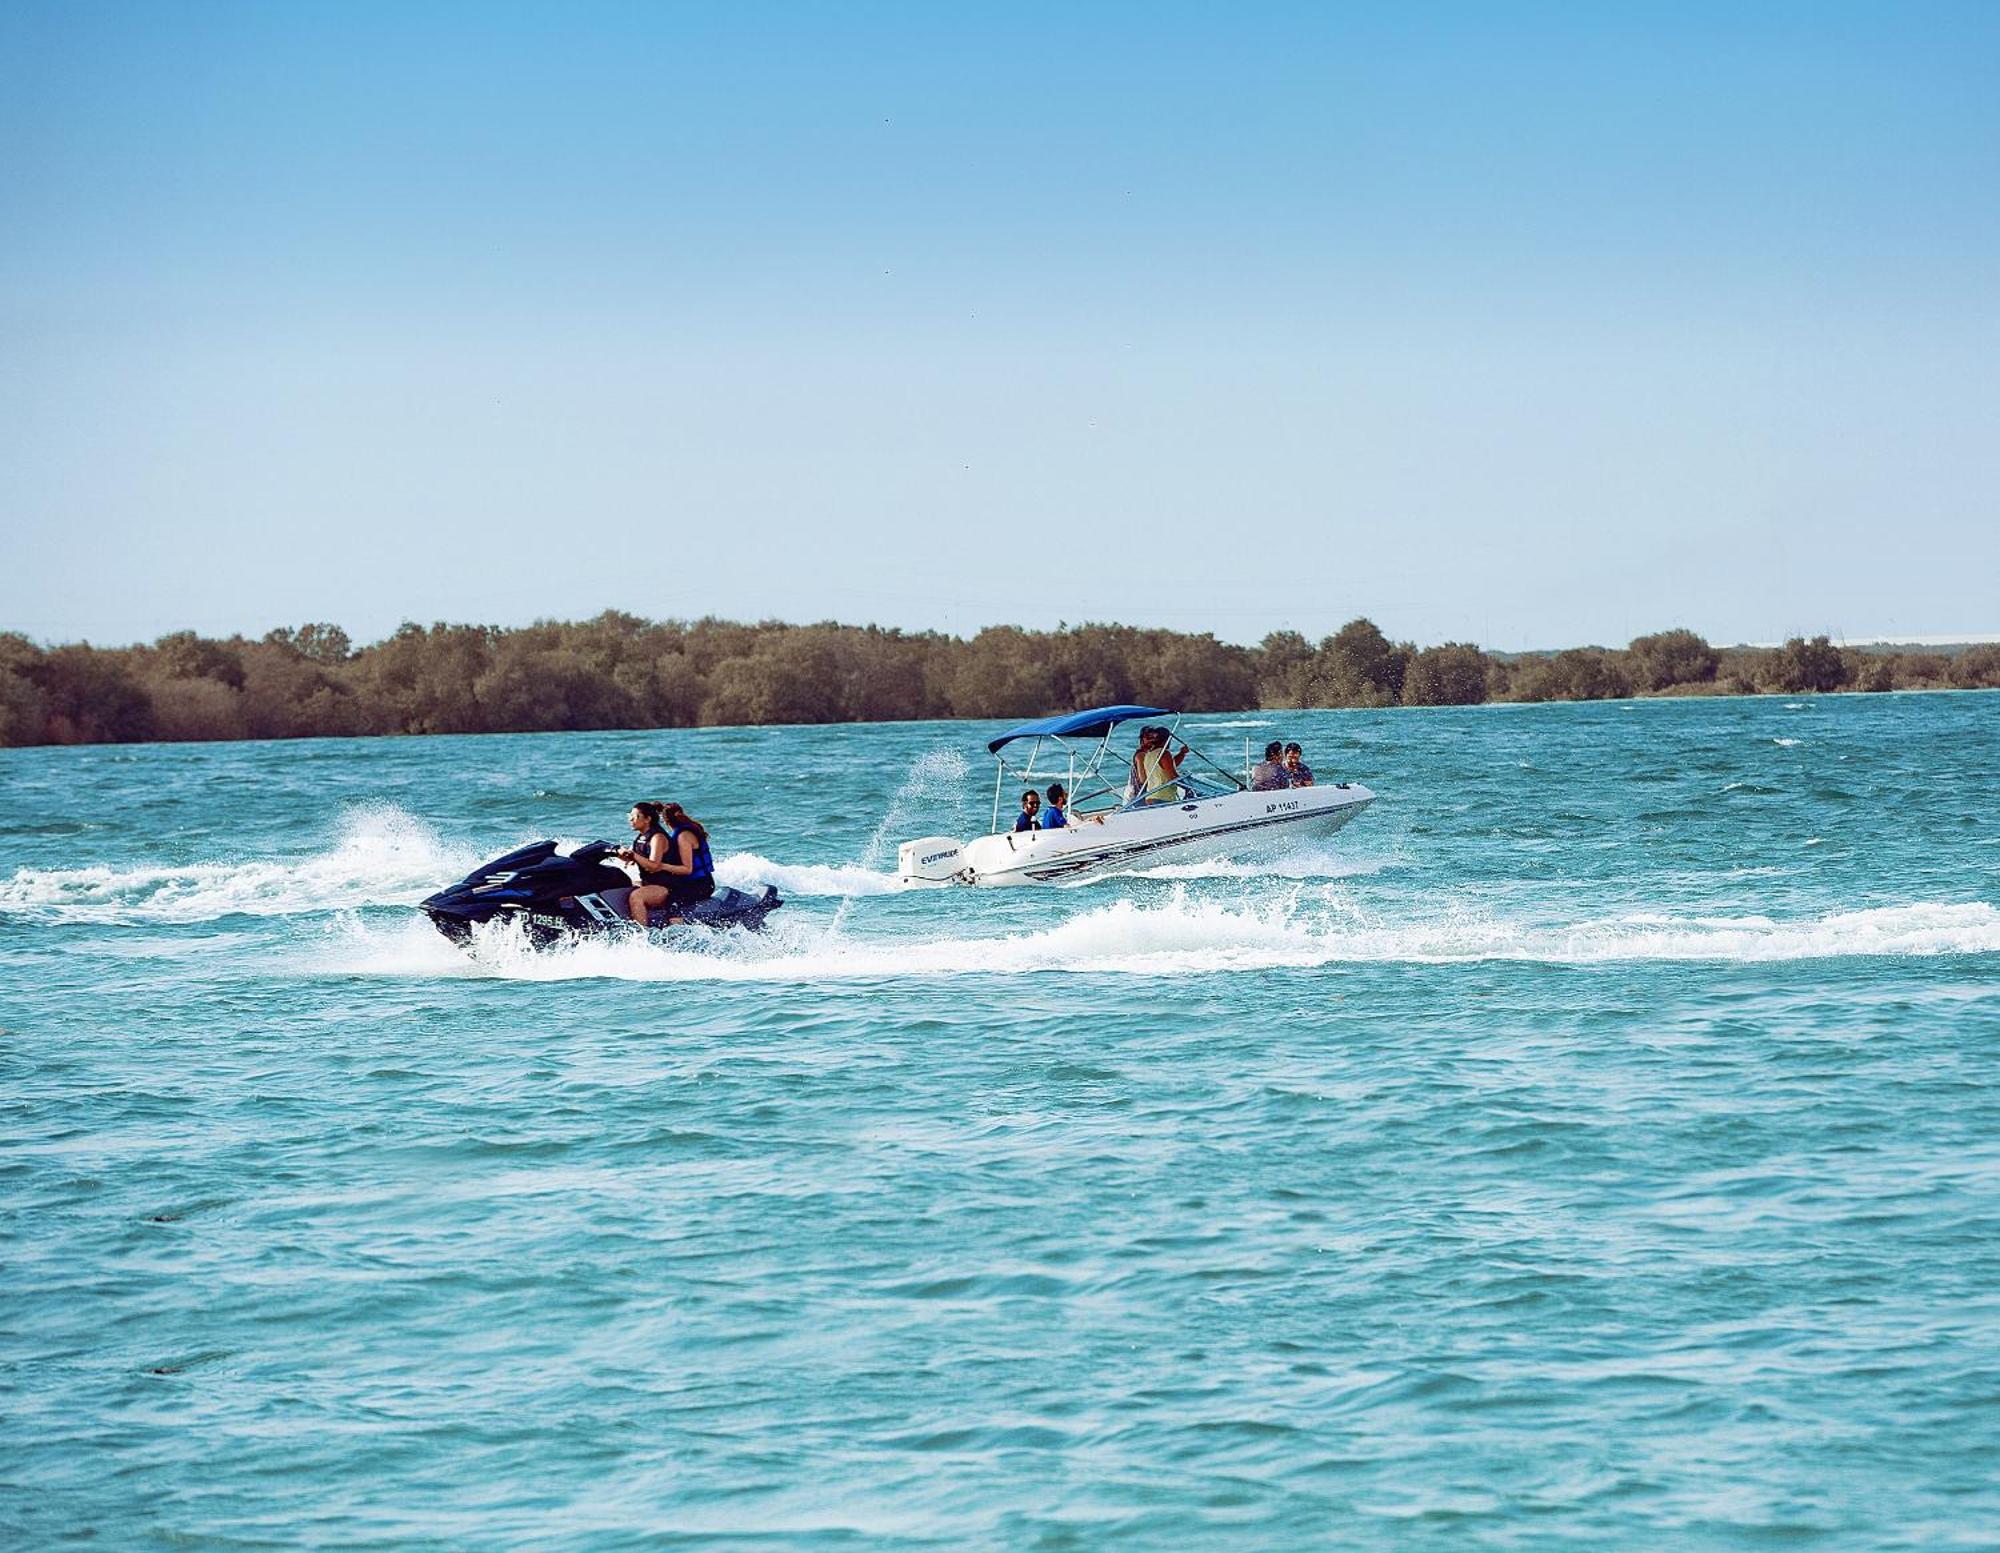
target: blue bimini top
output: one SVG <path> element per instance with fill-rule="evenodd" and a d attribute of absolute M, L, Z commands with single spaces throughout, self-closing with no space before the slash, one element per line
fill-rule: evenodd
<path fill-rule="evenodd" d="M 1160 708 L 1132 705 L 1119 705 L 1091 709 L 1050 717 L 1024 724 L 988 743 L 989 752 L 996 754 L 1006 745 L 1021 738 L 1072 735 L 1099 736 L 1125 721 L 1147 717 L 1172 717 L 1174 713 Z"/>

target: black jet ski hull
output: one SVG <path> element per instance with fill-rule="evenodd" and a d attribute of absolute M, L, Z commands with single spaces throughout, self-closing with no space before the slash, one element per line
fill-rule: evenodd
<path fill-rule="evenodd" d="M 630 934 L 642 931 L 626 914 L 633 883 L 623 870 L 608 862 L 613 850 L 608 843 L 594 841 L 566 856 L 555 853 L 555 842 L 544 840 L 483 865 L 464 880 L 424 900 L 420 907 L 445 938 L 468 947 L 477 928 L 496 921 L 517 927 L 533 947 L 544 948 L 595 936 Z M 664 931 L 668 939 L 688 931 L 761 930 L 769 913 L 784 904 L 774 887 L 766 886 L 760 895 L 719 885 L 708 900 L 650 913 L 649 929 Z"/>

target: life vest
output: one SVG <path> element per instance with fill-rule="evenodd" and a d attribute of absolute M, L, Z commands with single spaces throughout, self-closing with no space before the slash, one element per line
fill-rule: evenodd
<path fill-rule="evenodd" d="M 656 824 L 650 824 L 648 829 L 638 835 L 633 844 L 633 852 L 648 863 L 652 862 L 650 847 L 651 840 L 656 836 L 665 836 L 669 834 Z M 642 864 L 638 867 L 642 883 L 650 882 L 652 870 Z M 668 857 L 671 857 L 672 840 L 669 836 Z"/>
<path fill-rule="evenodd" d="M 684 878 L 690 883 L 705 880 L 712 880 L 714 876 L 714 866 L 708 843 L 704 836 L 683 825 L 668 832 L 668 856 L 678 860 L 678 840 L 684 834 L 694 835 L 696 843 L 691 861 L 691 870 L 688 875 L 675 877 Z"/>

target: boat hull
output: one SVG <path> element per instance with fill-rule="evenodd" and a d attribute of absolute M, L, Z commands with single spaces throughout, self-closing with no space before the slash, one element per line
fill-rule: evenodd
<path fill-rule="evenodd" d="M 1283 853 L 1308 840 L 1322 839 L 1337 832 L 1371 803 L 1376 795 L 1360 784 L 1333 785 L 1267 792 L 1243 792 L 1121 811 L 1105 816 L 1101 824 L 1084 821 L 1060 830 L 997 834 L 980 838 L 965 845 L 958 879 L 981 887 L 1055 883 L 1155 866 L 1224 857 L 1249 859 Z"/>

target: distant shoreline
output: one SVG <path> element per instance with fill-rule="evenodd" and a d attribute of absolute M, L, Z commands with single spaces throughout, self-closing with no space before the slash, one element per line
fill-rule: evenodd
<path fill-rule="evenodd" d="M 1251 648 L 1208 635 L 1094 623 L 1045 632 L 994 626 L 970 638 L 833 624 L 652 621 L 611 611 L 581 623 L 543 622 L 523 628 L 408 624 L 380 642 L 356 647 L 341 628 L 319 622 L 254 639 L 174 633 L 139 647 L 43 646 L 17 633 L 0 633 L 0 747 L 446 734 L 488 734 L 1023 718 L 1090 705 L 1137 701 L 1192 713 L 1449 706 L 1718 696 L 2000 689 L 2000 644 L 1839 646 L 1823 635 L 1770 647 L 1715 647 L 1685 628 L 1650 633 L 1618 648 L 1590 646 L 1531 653 L 1492 653 L 1466 642 L 1423 648 L 1392 641 L 1364 617 L 1315 643 L 1294 632 L 1273 632 Z"/>

